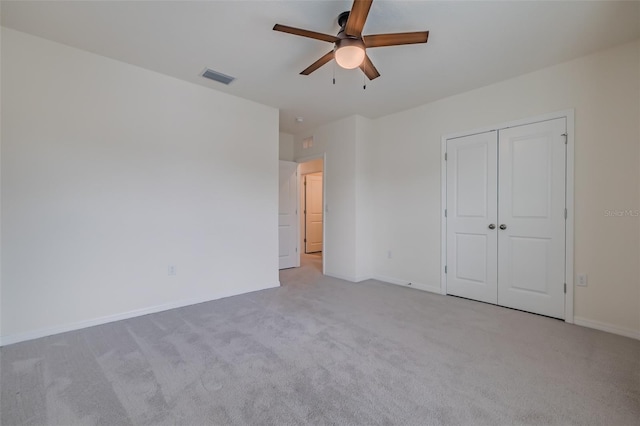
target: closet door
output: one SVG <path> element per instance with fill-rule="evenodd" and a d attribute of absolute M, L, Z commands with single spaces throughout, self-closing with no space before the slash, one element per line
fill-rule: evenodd
<path fill-rule="evenodd" d="M 566 146 L 565 142 L 566 118 L 548 121 L 499 130 L 499 192 L 498 215 L 499 219 L 498 242 L 498 305 L 564 319 L 565 233 L 565 194 Z"/>
<path fill-rule="evenodd" d="M 447 293 L 454 295 L 491 303 L 497 303 L 497 140 L 497 132 L 485 133 L 447 140 Z"/>

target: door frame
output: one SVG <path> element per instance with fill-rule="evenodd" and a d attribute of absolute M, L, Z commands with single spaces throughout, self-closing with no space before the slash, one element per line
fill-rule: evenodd
<path fill-rule="evenodd" d="M 446 134 L 441 137 L 441 281 L 440 290 L 443 295 L 447 294 L 446 284 L 447 246 L 447 220 L 445 214 L 447 203 L 447 183 L 446 179 L 447 165 L 445 158 L 447 150 L 447 140 L 487 132 L 562 118 L 566 118 L 567 140 L 567 148 L 565 178 L 567 216 L 565 230 L 565 281 L 566 285 L 565 304 L 565 322 L 574 324 L 574 163 L 575 129 L 574 108 L 555 112 L 484 127 L 468 131 Z"/>
<path fill-rule="evenodd" d="M 322 192 L 323 214 L 322 224 L 323 230 L 322 270 L 322 274 L 325 275 L 326 271 L 327 250 L 328 246 L 327 240 L 326 205 L 327 205 L 326 201 L 327 187 L 326 183 L 327 169 L 327 157 L 326 153 L 321 153 L 298 158 L 294 161 L 299 164 L 318 159 L 323 159 L 322 176 Z M 303 175 L 299 173 L 298 180 L 299 189 L 302 184 Z M 300 170 L 300 166 L 298 166 L 298 170 Z"/>

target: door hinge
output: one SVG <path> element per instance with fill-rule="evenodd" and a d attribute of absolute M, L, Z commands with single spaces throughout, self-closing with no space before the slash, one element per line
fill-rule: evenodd
<path fill-rule="evenodd" d="M 305 244 L 307 241 L 306 237 L 304 240 Z"/>
<path fill-rule="evenodd" d="M 444 160 L 447 161 L 447 153 L 445 152 L 444 156 Z"/>
<path fill-rule="evenodd" d="M 564 283 L 564 292 L 566 295 L 567 291 L 567 285 L 568 284 Z"/>
<path fill-rule="evenodd" d="M 296 254 L 298 252 L 298 248 L 296 246 L 295 250 Z"/>
<path fill-rule="evenodd" d="M 568 217 L 568 212 L 567 208 L 565 208 L 564 213 L 565 221 Z"/>
<path fill-rule="evenodd" d="M 445 209 L 444 214 L 445 217 L 447 217 L 447 209 Z"/>
<path fill-rule="evenodd" d="M 565 144 L 568 144 L 568 134 L 566 133 L 564 133 L 560 136 L 563 136 L 565 139 Z"/>
<path fill-rule="evenodd" d="M 445 275 L 447 272 L 447 265 L 445 265 L 444 269 Z"/>

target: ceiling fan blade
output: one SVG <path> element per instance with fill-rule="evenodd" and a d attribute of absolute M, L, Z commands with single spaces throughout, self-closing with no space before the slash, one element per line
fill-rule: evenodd
<path fill-rule="evenodd" d="M 332 50 L 323 56 L 308 67 L 299 74 L 304 75 L 308 75 L 327 63 L 327 62 L 331 61 L 334 57 L 334 51 Z"/>
<path fill-rule="evenodd" d="M 364 36 L 363 40 L 367 48 L 402 45 L 409 44 L 426 43 L 428 39 L 429 31 L 424 31 L 420 32 L 395 33 L 385 34 L 379 34 Z"/>
<path fill-rule="evenodd" d="M 360 64 L 360 68 L 365 74 L 369 80 L 373 80 L 378 77 L 380 76 L 380 74 L 373 64 L 368 55 L 365 55 L 365 59 L 361 65 Z"/>
<path fill-rule="evenodd" d="M 345 28 L 345 33 L 350 36 L 356 37 L 360 37 L 368 15 L 373 0 L 354 0 L 347 22 Z"/>
<path fill-rule="evenodd" d="M 273 30 L 287 33 L 300 36 L 319 40 L 329 42 L 335 43 L 339 39 L 335 36 L 316 32 L 313 31 L 296 28 L 278 24 L 273 27 Z"/>

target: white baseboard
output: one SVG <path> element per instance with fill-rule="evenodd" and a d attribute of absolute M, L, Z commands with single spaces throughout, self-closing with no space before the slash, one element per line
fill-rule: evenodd
<path fill-rule="evenodd" d="M 576 316 L 574 316 L 574 324 L 577 325 L 595 329 L 615 334 L 640 340 L 640 331 L 614 325 L 598 321 L 588 319 Z"/>
<path fill-rule="evenodd" d="M 266 289 L 275 288 L 280 286 L 279 280 L 277 283 L 258 289 L 243 293 L 233 292 L 222 293 L 213 297 L 188 299 L 140 309 L 76 322 L 19 333 L 4 336 L 0 336 L 0 347 L 12 344 L 58 334 L 113 322 L 136 317 L 182 307 L 193 305 L 210 301 Z"/>
<path fill-rule="evenodd" d="M 443 294 L 440 285 L 432 285 L 421 283 L 402 280 L 391 277 L 373 274 L 373 276 L 349 276 L 332 273 L 325 273 L 325 275 L 351 282 L 359 282 L 371 279 L 373 279 L 384 282 L 405 287 L 414 288 L 425 291 L 439 294 Z"/>
<path fill-rule="evenodd" d="M 324 275 L 331 277 L 340 279 L 351 282 L 357 282 L 356 277 L 354 276 L 345 275 L 329 272 L 325 272 Z"/>
<path fill-rule="evenodd" d="M 368 275 L 358 276 L 354 276 L 338 274 L 330 272 L 324 273 L 325 276 L 336 278 L 347 281 L 356 283 L 371 279 L 372 279 L 372 276 Z"/>
<path fill-rule="evenodd" d="M 388 283 L 398 285 L 405 287 L 415 288 L 421 290 L 425 291 L 439 294 L 443 294 L 440 285 L 433 285 L 415 282 L 409 282 L 409 281 L 381 275 L 374 275 L 373 278 L 374 279 Z"/>

